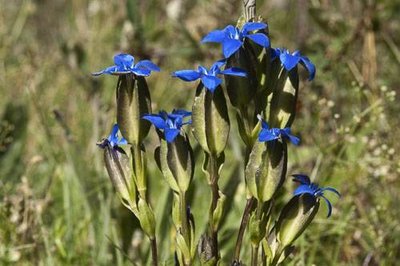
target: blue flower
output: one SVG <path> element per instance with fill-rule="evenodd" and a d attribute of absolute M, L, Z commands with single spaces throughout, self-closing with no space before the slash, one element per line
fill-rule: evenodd
<path fill-rule="evenodd" d="M 222 30 L 214 30 L 204 37 L 202 41 L 203 43 L 208 42 L 222 43 L 222 47 L 225 58 L 229 58 L 233 54 L 243 45 L 245 38 L 250 39 L 257 44 L 266 48 L 270 46 L 270 42 L 268 37 L 262 33 L 250 33 L 250 32 L 267 28 L 267 24 L 258 22 L 249 22 L 243 25 L 241 31 L 239 28 L 229 25 Z"/>
<path fill-rule="evenodd" d="M 143 60 L 139 61 L 135 66 L 134 61 L 134 56 L 127 54 L 119 54 L 114 57 L 114 65 L 106 68 L 105 69 L 92 74 L 96 76 L 104 74 L 119 75 L 123 75 L 132 73 L 138 76 L 149 76 L 151 73 L 151 71 L 160 71 L 160 68 L 149 60 Z"/>
<path fill-rule="evenodd" d="M 158 129 L 163 130 L 165 138 L 169 144 L 170 143 L 173 142 L 180 132 L 181 127 L 186 124 L 190 124 L 192 121 L 183 122 L 184 118 L 190 116 L 192 113 L 185 110 L 173 110 L 171 114 L 164 111 L 160 111 L 159 114 L 147 114 L 141 117 L 150 122 Z"/>
<path fill-rule="evenodd" d="M 303 194 L 309 194 L 315 197 L 315 198 L 322 197 L 325 201 L 327 203 L 328 209 L 328 213 L 327 217 L 331 216 L 332 209 L 332 205 L 328 199 L 324 196 L 324 192 L 326 191 L 330 191 L 336 194 L 340 197 L 340 193 L 335 189 L 331 187 L 320 187 L 316 184 L 311 182 L 309 177 L 305 175 L 300 174 L 296 174 L 292 176 L 294 177 L 293 181 L 298 182 L 301 184 L 295 189 L 294 194 L 295 196 Z"/>
<path fill-rule="evenodd" d="M 101 142 L 97 143 L 98 146 L 104 149 L 104 148 L 109 147 L 114 148 L 118 148 L 120 144 L 121 145 L 125 145 L 128 144 L 127 140 L 122 137 L 120 138 L 119 139 L 118 134 L 119 128 L 117 124 L 114 124 L 114 125 L 108 138 L 102 140 Z"/>
<path fill-rule="evenodd" d="M 259 134 L 258 138 L 260 142 L 266 142 L 276 140 L 283 137 L 289 139 L 294 145 L 298 145 L 300 143 L 300 139 L 297 137 L 291 134 L 291 129 L 287 127 L 287 128 L 282 129 L 276 128 L 269 128 L 269 126 L 267 122 L 262 119 L 260 115 L 257 115 L 258 119 L 260 120 L 262 124 L 262 128 Z"/>
<path fill-rule="evenodd" d="M 305 56 L 302 56 L 299 51 L 296 51 L 292 53 L 290 53 L 287 49 L 275 48 L 276 49 L 271 49 L 272 53 L 271 56 L 271 60 L 275 60 L 274 59 L 279 57 L 280 60 L 285 69 L 288 71 L 292 70 L 295 67 L 300 63 L 304 67 L 306 68 L 309 74 L 309 76 L 308 80 L 313 80 L 315 76 L 316 70 L 315 65 L 311 62 L 309 58 Z"/>
<path fill-rule="evenodd" d="M 228 75 L 244 77 L 247 75 L 245 71 L 239 68 L 234 67 L 223 70 L 221 70 L 221 67 L 226 64 L 226 59 L 215 62 L 209 70 L 202 66 L 198 66 L 198 70 L 181 70 L 173 72 L 171 76 L 177 77 L 185 81 L 190 81 L 188 82 L 194 81 L 200 78 L 204 86 L 212 92 L 222 83 L 222 79 L 217 76 L 222 75 Z"/>

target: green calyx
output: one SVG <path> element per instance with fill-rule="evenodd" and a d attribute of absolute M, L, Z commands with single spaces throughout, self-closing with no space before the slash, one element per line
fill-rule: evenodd
<path fill-rule="evenodd" d="M 291 245 L 304 231 L 309 225 L 315 216 L 318 211 L 320 203 L 318 199 L 313 196 L 309 194 L 303 194 L 294 197 L 287 203 L 281 212 L 277 224 L 276 229 L 276 233 L 277 239 L 281 246 L 282 247 L 286 247 Z"/>
<path fill-rule="evenodd" d="M 163 138 L 160 139 L 160 146 L 156 149 L 155 153 L 155 157 L 158 165 L 163 174 L 165 179 L 172 190 L 178 193 L 182 192 L 186 192 L 193 177 L 194 171 L 194 158 L 192 149 L 189 142 L 188 136 L 178 135 L 173 142 L 169 143 Z"/>
<path fill-rule="evenodd" d="M 245 170 L 245 177 L 247 186 L 250 194 L 260 202 L 265 202 L 270 200 L 276 192 L 282 185 L 285 179 L 287 167 L 287 144 L 281 141 L 263 142 L 256 141 L 253 147 L 249 157 L 248 163 Z"/>
<path fill-rule="evenodd" d="M 119 76 L 119 79 L 117 85 L 117 91 L 116 95 L 117 101 L 117 122 L 123 137 L 130 143 L 133 145 L 140 145 L 143 140 L 148 134 L 150 127 L 150 122 L 140 118 L 145 114 L 151 113 L 151 102 L 149 90 L 145 78 L 131 74 Z"/>
<path fill-rule="evenodd" d="M 222 88 L 218 86 L 213 93 L 207 89 L 201 84 L 197 87 L 196 95 L 192 109 L 192 125 L 193 133 L 203 150 L 210 154 L 214 154 L 218 157 L 224 150 L 229 136 L 230 125 L 226 101 Z"/>

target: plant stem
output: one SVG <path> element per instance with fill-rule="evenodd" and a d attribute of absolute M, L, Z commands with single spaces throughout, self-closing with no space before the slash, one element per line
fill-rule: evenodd
<path fill-rule="evenodd" d="M 157 247 L 157 243 L 155 235 L 154 238 L 150 238 L 151 249 L 152 257 L 152 264 L 153 266 L 157 266 L 158 264 L 158 260 Z"/>
<path fill-rule="evenodd" d="M 214 211 L 216 208 L 219 197 L 219 191 L 218 182 L 219 178 L 218 169 L 218 164 L 217 159 L 215 155 L 211 154 L 209 158 L 209 165 L 210 183 L 209 183 L 211 190 L 212 194 L 211 207 L 210 205 L 209 216 L 209 224 L 210 236 L 212 241 L 213 247 L 212 254 L 217 260 L 219 259 L 218 236 L 218 228 L 214 228 L 213 222 L 214 218 Z"/>
<path fill-rule="evenodd" d="M 187 244 L 191 243 L 190 242 L 190 238 L 188 224 L 187 210 L 186 207 L 187 207 L 186 200 L 186 192 L 181 192 L 179 195 L 180 199 L 180 203 L 179 209 L 180 207 L 180 212 L 182 223 L 182 234 Z"/>
<path fill-rule="evenodd" d="M 244 9 L 244 13 L 245 15 L 246 21 L 250 21 L 254 19 L 255 18 L 256 8 L 256 0 L 243 0 Z"/>
<path fill-rule="evenodd" d="M 257 266 L 258 264 L 258 259 L 259 243 L 255 244 L 257 245 L 252 245 L 251 258 L 251 265 L 253 266 Z M 257 203 L 256 216 L 257 220 L 261 220 L 263 212 L 263 206 L 262 202 L 258 201 Z M 260 240 L 260 238 L 262 237 L 258 236 Z"/>
<path fill-rule="evenodd" d="M 257 266 L 258 264 L 258 246 L 252 246 L 251 253 L 251 265 L 253 266 Z"/>
<path fill-rule="evenodd" d="M 146 190 L 147 192 L 147 187 L 144 169 L 142 154 L 142 152 L 140 148 L 140 145 L 133 145 L 131 149 L 132 153 L 133 167 L 134 176 L 135 174 L 137 184 L 136 184 L 139 194 L 141 198 L 147 201 Z"/>
<path fill-rule="evenodd" d="M 242 244 L 244 233 L 247 226 L 248 221 L 250 216 L 250 212 L 252 208 L 255 201 L 255 198 L 251 197 L 253 198 L 248 199 L 243 213 L 239 230 L 235 247 L 234 260 L 235 261 L 239 261 L 240 257 L 241 246 Z"/>

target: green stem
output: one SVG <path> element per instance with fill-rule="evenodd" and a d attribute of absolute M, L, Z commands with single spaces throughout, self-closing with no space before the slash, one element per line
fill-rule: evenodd
<path fill-rule="evenodd" d="M 218 236 L 218 228 L 214 228 L 213 221 L 214 215 L 214 211 L 216 208 L 219 197 L 219 191 L 218 182 L 219 178 L 218 169 L 218 164 L 217 159 L 215 155 L 211 154 L 209 158 L 209 169 L 210 179 L 209 184 L 211 189 L 212 197 L 209 213 L 209 224 L 210 236 L 212 241 L 213 247 L 212 253 L 214 258 L 215 257 L 218 261 L 219 257 Z"/>
<path fill-rule="evenodd" d="M 150 238 L 151 249 L 152 259 L 152 264 L 153 266 L 157 266 L 158 264 L 158 260 L 157 247 L 157 243 L 155 235 L 154 238 Z"/>
<path fill-rule="evenodd" d="M 243 213 L 239 230 L 235 247 L 234 260 L 234 261 L 239 262 L 240 258 L 240 254 L 241 248 L 242 243 L 245 230 L 247 226 L 250 215 L 250 213 L 255 201 L 255 198 L 251 197 L 253 198 L 248 199 Z"/>
<path fill-rule="evenodd" d="M 258 264 L 258 259 L 259 243 L 255 244 L 257 245 L 252 245 L 252 246 L 251 265 L 253 266 L 257 266 Z M 262 219 L 263 211 L 263 203 L 258 201 L 257 204 L 256 212 L 256 216 L 257 220 L 261 220 Z M 258 236 L 258 239 L 262 238 L 260 237 L 262 236 Z"/>
<path fill-rule="evenodd" d="M 147 184 L 144 169 L 143 161 L 142 152 L 140 148 L 140 145 L 133 145 L 131 149 L 132 153 L 133 167 L 133 171 L 136 178 L 137 186 L 138 191 L 141 198 L 147 201 L 147 195 L 146 197 L 147 188 Z"/>
<path fill-rule="evenodd" d="M 252 246 L 251 253 L 251 265 L 254 266 L 258 266 L 258 250 L 259 246 Z"/>
<path fill-rule="evenodd" d="M 188 222 L 187 211 L 186 206 L 187 208 L 186 199 L 186 192 L 181 192 L 179 195 L 180 199 L 180 203 L 179 209 L 180 207 L 180 213 L 182 222 L 182 226 L 181 231 L 186 243 L 189 244 L 190 242 L 189 226 Z"/>

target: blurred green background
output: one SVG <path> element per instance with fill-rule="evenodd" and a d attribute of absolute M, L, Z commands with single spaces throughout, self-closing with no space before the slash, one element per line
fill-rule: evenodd
<path fill-rule="evenodd" d="M 121 51 L 131 53 L 138 59 L 151 59 L 163 69 L 148 79 L 153 101 L 153 110 L 191 107 L 195 84 L 185 83 L 170 77 L 171 71 L 196 67 L 200 63 L 207 66 L 220 57 L 219 46 L 200 45 L 200 39 L 209 31 L 235 22 L 242 12 L 241 1 L 208 0 L 135 0 L 115 1 L 93 0 L 0 0 L 0 265 L 116 265 L 143 264 L 142 259 L 148 257 L 148 242 L 138 230 L 138 221 L 122 207 L 112 188 L 103 165 L 102 152 L 94 143 L 107 135 L 115 119 L 115 77 L 94 78 L 89 74 L 112 64 L 112 56 Z M 399 154 L 400 32 L 400 2 L 395 0 L 362 0 L 356 1 L 334 0 L 257 0 L 257 13 L 268 22 L 273 46 L 300 50 L 317 65 L 317 77 L 309 83 L 303 70 L 297 117 L 292 130 L 303 138 L 299 148 L 289 147 L 289 173 L 308 173 L 320 184 L 336 187 L 342 194 L 341 198 L 330 197 L 334 204 L 333 216 L 326 220 L 326 207 L 322 208 L 311 226 L 297 242 L 297 247 L 287 265 L 397 265 L 400 258 L 400 158 Z M 238 135 L 235 118 L 231 115 L 232 128 L 228 150 L 229 160 L 222 173 L 222 188 L 232 199 L 222 230 L 223 255 L 229 263 L 245 200 L 242 159 L 243 145 Z M 158 141 L 153 129 L 146 142 L 151 183 L 151 199 L 157 213 L 159 246 L 162 261 L 174 262 L 168 255 L 173 249 L 170 213 L 171 195 L 151 157 Z M 208 208 L 208 189 L 203 174 L 197 170 L 190 199 L 197 225 L 197 233 L 201 234 L 204 224 L 204 210 Z M 282 198 L 287 201 L 294 187 L 292 182 L 286 182 L 287 193 Z M 200 164 L 203 156 L 197 151 L 197 159 Z M 248 248 L 244 247 L 244 259 Z"/>

